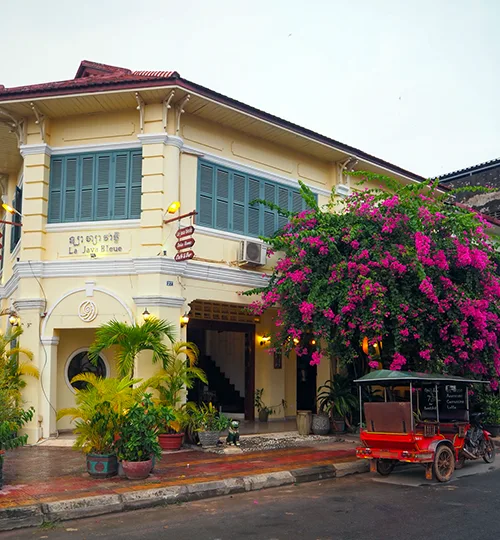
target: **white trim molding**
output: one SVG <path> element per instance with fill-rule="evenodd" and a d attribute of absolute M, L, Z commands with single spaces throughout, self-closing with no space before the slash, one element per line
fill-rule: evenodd
<path fill-rule="evenodd" d="M 166 144 L 168 137 L 167 133 L 161 132 L 162 133 L 139 134 L 137 136 L 142 146 L 150 144 Z"/>
<path fill-rule="evenodd" d="M 46 232 L 66 232 L 79 231 L 111 229 L 125 229 L 140 228 L 140 219 L 131 219 L 129 220 L 112 220 L 100 221 L 84 222 L 62 223 L 54 223 L 46 225 Z"/>
<path fill-rule="evenodd" d="M 185 298 L 181 297 L 165 296 L 161 296 L 147 296 L 133 297 L 135 304 L 139 307 L 163 307 L 182 308 L 185 302 Z"/>
<path fill-rule="evenodd" d="M 33 299 L 18 299 L 13 301 L 13 306 L 16 311 L 31 310 L 37 310 L 43 313 L 46 307 L 46 301 L 43 299 L 35 298 Z"/>
<path fill-rule="evenodd" d="M 43 346 L 56 346 L 59 344 L 60 338 L 55 336 L 51 337 L 41 338 L 41 342 Z"/>
<path fill-rule="evenodd" d="M 140 150 L 141 148 L 137 141 L 133 140 L 132 141 L 128 141 L 108 143 L 98 143 L 79 145 L 74 145 L 54 147 L 52 149 L 52 156 L 58 155 L 77 154 L 83 153 L 128 150 Z"/>
<path fill-rule="evenodd" d="M 183 151 L 191 153 L 205 158 L 212 163 L 231 168 L 250 175 L 254 175 L 264 179 L 266 179 L 298 189 L 300 188 L 298 180 L 284 176 L 261 169 L 230 159 L 186 145 L 183 146 Z M 302 182 L 306 185 L 315 193 L 330 198 L 332 194 L 331 190 L 318 187 L 305 182 Z"/>
<path fill-rule="evenodd" d="M 195 227 L 195 232 L 204 235 L 227 240 L 240 241 L 247 241 L 262 242 L 259 238 L 252 237 L 230 232 L 197 225 Z M 263 241 L 264 245 L 267 247 L 268 245 Z"/>
<path fill-rule="evenodd" d="M 164 143 L 168 146 L 174 146 L 178 148 L 178 149 L 182 149 L 184 145 L 184 142 L 182 138 L 178 136 L 174 135 L 169 135 L 167 141 Z"/>
<path fill-rule="evenodd" d="M 19 147 L 21 155 L 23 158 L 29 155 L 35 155 L 44 154 L 50 157 L 53 153 L 53 148 L 47 144 L 42 143 L 40 144 L 30 144 L 22 145 Z"/>

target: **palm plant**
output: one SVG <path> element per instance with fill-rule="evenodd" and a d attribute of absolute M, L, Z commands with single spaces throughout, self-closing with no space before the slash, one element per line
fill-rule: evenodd
<path fill-rule="evenodd" d="M 153 354 L 152 359 L 153 363 L 159 362 L 165 367 L 169 353 L 169 349 L 165 342 L 165 338 L 171 342 L 175 340 L 174 325 L 166 321 L 154 318 L 146 320 L 142 325 L 130 324 L 113 320 L 101 326 L 96 332 L 96 337 L 89 350 L 89 358 L 93 364 L 97 364 L 99 353 L 104 349 L 114 346 L 118 348 L 116 355 L 117 368 L 120 377 L 133 376 L 135 362 L 140 352 L 144 350 L 150 350 Z"/>
<path fill-rule="evenodd" d="M 328 414 L 332 419 L 339 418 L 345 421 L 349 425 L 349 418 L 352 412 L 357 407 L 357 400 L 351 391 L 351 383 L 349 378 L 337 375 L 332 379 L 318 389 L 318 397 L 319 411 Z"/>

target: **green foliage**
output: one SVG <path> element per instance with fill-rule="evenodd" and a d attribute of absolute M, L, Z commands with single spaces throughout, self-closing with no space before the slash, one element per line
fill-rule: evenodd
<path fill-rule="evenodd" d="M 174 325 L 166 321 L 154 318 L 150 318 L 141 325 L 129 324 L 115 320 L 109 322 L 101 326 L 96 332 L 96 338 L 89 350 L 89 358 L 96 366 L 99 354 L 102 350 L 115 346 L 118 350 L 115 356 L 120 377 L 133 376 L 135 362 L 140 352 L 146 350 L 152 351 L 152 363 L 160 363 L 164 368 L 170 351 L 165 343 L 166 339 L 173 343 L 175 338 Z"/>
<path fill-rule="evenodd" d="M 206 404 L 202 404 L 198 407 L 191 403 L 188 408 L 190 416 L 190 426 L 196 431 L 223 431 L 229 427 L 230 420 L 225 415 L 221 413 L 214 407 L 212 403 Z"/>
<path fill-rule="evenodd" d="M 485 413 L 483 420 L 484 424 L 500 425 L 500 397 L 497 393 L 493 393 L 485 391 L 483 391 L 479 398 L 479 410 Z"/>
<path fill-rule="evenodd" d="M 156 407 L 151 398 L 151 394 L 145 394 L 141 402 L 136 403 L 124 414 L 120 420 L 120 426 L 119 437 L 116 443 L 117 455 L 119 459 L 127 461 L 132 461 L 136 462 L 149 460 L 152 456 L 161 457 L 161 448 L 158 442 L 158 425 L 163 422 L 173 418 L 173 410 L 169 407 Z"/>
<path fill-rule="evenodd" d="M 317 398 L 320 412 L 328 414 L 333 418 L 347 419 L 358 405 L 358 401 L 352 393 L 351 383 L 348 378 L 337 374 L 334 378 L 319 388 Z"/>
<path fill-rule="evenodd" d="M 254 406 L 257 408 L 258 412 L 265 411 L 270 415 L 275 414 L 281 409 L 285 410 L 287 406 L 286 402 L 283 398 L 280 404 L 272 406 L 266 406 L 262 398 L 264 391 L 263 387 L 262 389 L 256 389 L 254 396 Z"/>

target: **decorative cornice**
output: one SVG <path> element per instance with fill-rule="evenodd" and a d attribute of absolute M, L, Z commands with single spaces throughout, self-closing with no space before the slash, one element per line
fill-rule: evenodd
<path fill-rule="evenodd" d="M 226 239 L 224 240 L 242 241 L 246 240 L 249 241 L 260 242 L 262 241 L 256 238 L 234 233 L 205 227 L 196 224 L 196 233 L 217 238 Z M 264 243 L 264 245 L 268 245 Z"/>
<path fill-rule="evenodd" d="M 287 177 L 258 168 L 208 152 L 203 151 L 185 144 L 182 149 L 185 153 L 188 152 L 199 156 L 203 156 L 207 161 L 234 169 L 244 173 L 257 176 L 261 178 L 266 179 L 298 189 L 301 187 L 296 179 Z M 306 182 L 304 182 L 313 192 L 330 198 L 332 194 L 330 190 L 321 188 Z"/>
<path fill-rule="evenodd" d="M 166 296 L 141 296 L 139 297 L 133 297 L 135 304 L 139 307 L 165 307 L 182 308 L 186 299 L 182 297 Z"/>
<path fill-rule="evenodd" d="M 155 144 L 166 144 L 169 137 L 166 133 L 162 132 L 161 133 L 141 134 L 137 136 L 142 145 Z"/>
<path fill-rule="evenodd" d="M 29 155 L 45 154 L 50 157 L 53 153 L 53 148 L 48 145 L 44 143 L 39 144 L 23 145 L 20 146 L 20 153 L 23 158 Z"/>
<path fill-rule="evenodd" d="M 142 147 L 134 140 L 132 141 L 127 141 L 111 143 L 90 144 L 55 147 L 52 148 L 52 155 L 61 155 L 85 153 L 106 151 L 125 150 L 138 150 Z"/>
<path fill-rule="evenodd" d="M 122 220 L 104 221 L 84 222 L 62 223 L 46 224 L 46 232 L 65 232 L 95 230 L 109 229 L 111 227 L 116 230 L 139 228 L 140 226 L 140 219 L 134 219 L 130 220 Z"/>
<path fill-rule="evenodd" d="M 59 344 L 59 337 L 52 337 L 48 338 L 42 338 L 41 341 L 42 345 L 47 346 L 55 346 Z"/>
<path fill-rule="evenodd" d="M 182 138 L 174 135 L 169 135 L 167 141 L 164 143 L 168 146 L 174 146 L 178 148 L 178 149 L 182 149 L 184 145 L 184 142 Z"/>
<path fill-rule="evenodd" d="M 16 311 L 29 310 L 37 310 L 41 312 L 45 311 L 46 305 L 46 301 L 43 299 L 36 298 L 32 299 L 20 299 L 14 300 L 13 304 Z"/>

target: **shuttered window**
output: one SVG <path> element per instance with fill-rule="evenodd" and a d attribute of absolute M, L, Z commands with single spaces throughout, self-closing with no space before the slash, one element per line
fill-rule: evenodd
<path fill-rule="evenodd" d="M 5 248 L 4 250 L 5 238 L 5 224 L 1 224 L 3 225 L 0 225 L 0 274 L 3 270 L 4 264 L 4 256 Z"/>
<path fill-rule="evenodd" d="M 12 203 L 12 207 L 19 213 L 14 213 L 11 218 L 12 222 L 21 224 L 22 204 L 23 194 L 22 187 L 16 187 L 15 194 Z M 13 225 L 11 227 L 11 242 L 10 249 L 12 253 L 18 244 L 21 237 L 22 227 Z"/>
<path fill-rule="evenodd" d="M 141 210 L 142 156 L 141 151 L 119 151 L 113 152 L 62 156 L 54 156 L 51 160 L 51 169 L 48 222 L 53 223 L 130 219 L 139 219 Z"/>
<path fill-rule="evenodd" d="M 278 214 L 278 212 L 260 204 L 250 204 L 257 199 L 264 200 L 276 204 L 284 210 L 298 212 L 306 209 L 306 205 L 301 196 L 299 190 L 220 166 L 199 159 L 198 171 L 197 208 L 199 215 L 197 220 L 200 225 L 212 228 L 255 237 L 262 236 L 270 236 L 277 230 L 287 224 L 287 218 Z"/>

